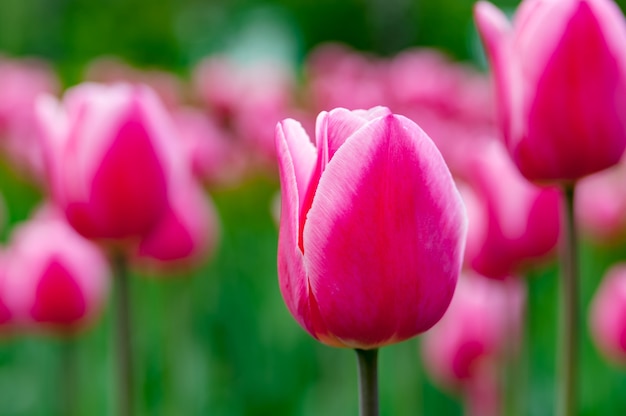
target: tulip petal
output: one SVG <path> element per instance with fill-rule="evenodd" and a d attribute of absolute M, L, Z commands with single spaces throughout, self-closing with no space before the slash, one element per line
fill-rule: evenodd
<path fill-rule="evenodd" d="M 312 314 L 309 300 L 309 287 L 304 266 L 303 254 L 300 243 L 300 206 L 301 192 L 305 190 L 315 162 L 315 150 L 306 133 L 296 121 L 287 119 L 276 126 L 276 145 L 281 187 L 281 208 L 277 263 L 280 289 L 288 309 L 298 322 L 304 328 L 316 338 L 324 337 L 326 331 L 318 320 Z"/>
<path fill-rule="evenodd" d="M 532 180 L 558 180 L 584 176 L 617 163 L 624 149 L 623 137 L 626 130 L 626 118 L 620 113 L 626 106 L 626 88 L 621 80 L 622 74 L 613 53 L 607 44 L 601 24 L 587 2 L 580 2 L 572 15 L 559 43 L 550 58 L 535 89 L 536 93 L 528 112 L 528 138 L 520 142 L 518 147 L 513 149 L 513 156 L 525 176 Z"/>
<path fill-rule="evenodd" d="M 314 299 L 329 332 L 349 346 L 371 348 L 410 337 L 427 329 L 439 319 L 449 304 L 460 267 L 466 226 L 466 219 L 462 203 L 443 159 L 433 143 L 419 127 L 405 117 L 389 115 L 370 122 L 346 140 L 330 162 L 323 173 L 304 228 L 305 265 Z"/>

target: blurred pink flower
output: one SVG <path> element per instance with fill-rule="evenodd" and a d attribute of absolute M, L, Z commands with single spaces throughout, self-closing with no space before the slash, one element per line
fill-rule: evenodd
<path fill-rule="evenodd" d="M 110 274 L 106 258 L 99 248 L 75 232 L 59 214 L 48 214 L 39 215 L 14 229 L 5 255 L 6 279 L 3 286 L 5 301 L 14 315 L 16 323 L 27 328 L 41 329 L 62 333 L 72 333 L 89 325 L 99 316 L 105 304 L 108 295 Z"/>
<path fill-rule="evenodd" d="M 308 83 L 307 99 L 310 103 L 312 112 L 326 111 L 338 107 L 342 107 L 350 109 L 370 108 L 378 105 L 388 105 L 387 64 L 383 60 L 374 58 L 355 51 L 342 44 L 329 43 L 321 45 L 311 52 L 307 60 L 305 69 Z"/>
<path fill-rule="evenodd" d="M 623 365 L 626 364 L 626 264 L 620 263 L 612 267 L 603 278 L 591 302 L 589 312 L 589 326 L 592 338 L 599 350 L 610 360 Z"/>
<path fill-rule="evenodd" d="M 626 161 L 622 160 L 619 164 L 605 171 L 599 172 L 582 179 L 577 186 L 576 195 L 576 209 L 577 219 L 583 231 L 598 243 L 615 244 L 623 242 L 626 238 Z"/>
<path fill-rule="evenodd" d="M 405 340 L 426 330 L 439 320 L 449 304 L 461 265 L 466 227 L 465 211 L 449 171 L 435 145 L 415 123 L 381 106 L 367 111 L 349 111 L 341 108 L 321 113 L 318 118 L 314 146 L 300 124 L 290 118 L 277 125 L 276 138 L 282 193 L 282 200 L 278 254 L 278 270 L 280 286 L 286 305 L 299 324 L 318 340 L 332 346 L 370 349 Z"/>
<path fill-rule="evenodd" d="M 148 233 L 159 223 L 168 206 L 168 190 L 172 183 L 173 172 L 184 157 L 179 146 L 173 121 L 154 93 L 146 87 L 121 84 L 110 86 L 91 84 L 82 84 L 67 91 L 61 104 L 50 97 L 43 97 L 39 103 L 40 122 L 45 140 L 51 193 L 55 201 L 64 212 L 69 222 L 79 233 L 88 238 L 121 242 L 135 240 Z"/>
<path fill-rule="evenodd" d="M 425 367 L 429 375 L 439 384 L 451 390 L 463 390 L 473 383 L 475 379 L 483 376 L 482 371 L 488 371 L 495 364 L 500 363 L 508 348 L 517 349 L 522 326 L 523 312 L 525 306 L 526 292 L 520 280 L 512 276 L 502 281 L 485 278 L 473 272 L 466 271 L 462 274 L 450 306 L 442 319 L 422 337 L 422 354 Z"/>
<path fill-rule="evenodd" d="M 191 164 L 193 172 L 198 179 L 211 185 L 231 185 L 240 181 L 246 168 L 246 157 L 240 144 L 222 127 L 209 115 L 202 111 L 191 107 L 182 107 L 173 113 L 174 119 L 179 130 L 185 152 Z"/>
<path fill-rule="evenodd" d="M 56 94 L 60 88 L 58 79 L 50 67 L 43 61 L 35 59 L 12 59 L 0 56 L 0 145 L 7 154 L 12 164 L 36 180 L 42 180 L 44 173 L 42 149 L 35 124 L 35 100 L 41 93 Z"/>
<path fill-rule="evenodd" d="M 464 177 L 469 186 L 462 188 L 462 195 L 468 207 L 469 225 L 466 253 L 466 263 L 477 272 L 488 277 L 500 279 L 512 274 L 520 273 L 533 264 L 543 260 L 554 253 L 559 240 L 561 201 L 560 192 L 556 187 L 541 188 L 532 184 L 523 178 L 511 161 L 502 144 L 495 140 L 475 148 L 473 153 L 466 155 Z"/>
<path fill-rule="evenodd" d="M 521 3 L 511 26 L 503 13 L 489 3 L 482 1 L 475 6 L 475 19 L 494 73 L 501 127 L 510 154 L 524 176 L 533 182 L 573 181 L 616 164 L 623 153 L 626 143 L 626 54 L 622 43 L 626 36 L 626 22 L 618 6 L 610 0 L 526 0 Z"/>
<path fill-rule="evenodd" d="M 151 268 L 154 272 L 169 271 L 173 269 L 193 266 L 209 258 L 216 246 L 219 233 L 219 225 L 216 211 L 209 197 L 195 180 L 189 176 L 176 181 L 176 185 L 170 192 L 169 204 L 165 214 L 157 226 L 143 238 L 138 247 L 137 260 L 139 264 Z"/>
<path fill-rule="evenodd" d="M 292 117 L 301 113 L 295 108 L 295 77 L 293 71 L 287 65 L 273 61 L 258 61 L 245 64 L 224 56 L 215 56 L 204 59 L 195 67 L 193 79 L 194 89 L 203 103 L 224 125 L 229 127 L 248 153 L 248 160 L 254 167 L 259 166 L 264 167 L 275 166 L 274 130 L 276 123 L 286 117 Z"/>

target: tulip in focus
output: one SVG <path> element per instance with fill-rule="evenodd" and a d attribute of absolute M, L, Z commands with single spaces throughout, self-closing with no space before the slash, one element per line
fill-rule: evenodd
<path fill-rule="evenodd" d="M 367 350 L 402 341 L 427 330 L 441 318 L 452 297 L 461 265 L 466 229 L 466 217 L 461 199 L 441 155 L 431 140 L 415 123 L 382 107 L 367 110 L 350 111 L 340 108 L 318 115 L 314 145 L 298 122 L 288 119 L 279 123 L 276 130 L 276 141 L 282 191 L 278 260 L 279 283 L 286 305 L 299 324 L 318 340 L 329 345 Z"/>
<path fill-rule="evenodd" d="M 626 145 L 626 52 L 623 46 L 626 35 L 626 22 L 618 6 L 610 0 L 524 0 L 520 6 L 511 26 L 503 13 L 489 3 L 482 1 L 477 4 L 475 10 L 476 23 L 487 53 L 495 79 L 500 122 L 507 147 L 513 160 L 526 178 L 535 182 L 571 182 L 614 165 L 619 161 Z"/>
<path fill-rule="evenodd" d="M 75 232 L 59 214 L 42 214 L 19 226 L 13 231 L 6 254 L 6 278 L 3 289 L 6 303 L 14 314 L 17 322 L 27 327 L 43 328 L 55 332 L 66 334 L 73 333 L 91 324 L 100 314 L 105 305 L 108 294 L 110 274 L 106 257 L 98 247 Z"/>
<path fill-rule="evenodd" d="M 123 241 L 137 239 L 151 231 L 160 221 L 168 206 L 168 190 L 174 157 L 180 153 L 177 148 L 173 148 L 175 129 L 171 118 L 153 93 L 146 87 L 121 84 L 111 86 L 83 84 L 68 90 L 61 104 L 48 97 L 42 98 L 38 104 L 41 124 L 46 146 L 51 189 L 54 200 L 64 212 L 71 225 L 81 234 L 90 239 Z"/>
<path fill-rule="evenodd" d="M 591 302 L 589 313 L 589 325 L 592 338 L 601 352 L 612 361 L 623 365 L 626 364 L 626 264 L 621 263 L 612 267 L 605 276 Z"/>

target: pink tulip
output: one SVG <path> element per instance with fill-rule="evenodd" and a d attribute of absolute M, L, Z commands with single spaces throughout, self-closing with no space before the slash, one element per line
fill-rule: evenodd
<path fill-rule="evenodd" d="M 614 266 L 607 272 L 591 302 L 589 313 L 589 325 L 592 338 L 601 352 L 608 358 L 617 363 L 626 364 L 626 264 L 621 263 Z"/>
<path fill-rule="evenodd" d="M 42 93 L 56 94 L 60 88 L 58 79 L 47 63 L 36 59 L 12 59 L 0 56 L 0 121 L 0 134 L 3 150 L 8 154 L 11 164 L 37 181 L 42 180 L 44 173 L 42 150 L 38 138 L 38 132 L 35 126 L 35 100 Z"/>
<path fill-rule="evenodd" d="M 15 315 L 17 321 L 27 326 L 41 326 L 55 332 L 70 333 L 89 325 L 101 312 L 105 304 L 108 293 L 110 275 L 106 259 L 102 251 L 92 243 L 79 235 L 58 215 L 45 214 L 37 217 L 19 226 L 13 231 L 6 255 L 6 280 L 4 286 L 5 301 Z"/>
<path fill-rule="evenodd" d="M 192 177 L 180 179 L 170 193 L 170 200 L 166 212 L 161 221 L 139 244 L 137 256 L 137 261 L 158 271 L 193 265 L 207 259 L 214 250 L 217 242 L 218 232 L 218 224 L 217 215 L 212 202 L 200 186 Z"/>
<path fill-rule="evenodd" d="M 503 133 L 509 152 L 523 175 L 530 180 L 540 182 L 573 181 L 616 164 L 623 153 L 626 143 L 626 54 L 622 44 L 626 36 L 626 24 L 623 16 L 616 4 L 609 0 L 524 0 L 516 14 L 511 28 L 504 14 L 488 2 L 481 1 L 475 7 L 475 17 L 495 78 L 499 115 Z"/>
<path fill-rule="evenodd" d="M 496 141 L 492 141 L 476 148 L 473 154 L 466 155 L 465 167 L 465 176 L 472 190 L 465 188 L 463 196 L 471 199 L 468 210 L 469 218 L 468 245 L 466 251 L 466 261 L 469 266 L 484 276 L 501 279 L 509 275 L 522 272 L 532 264 L 545 259 L 555 251 L 559 239 L 560 227 L 560 194 L 557 188 L 540 188 L 526 181 L 514 166 L 501 143 Z"/>
<path fill-rule="evenodd" d="M 46 140 L 51 191 L 56 202 L 65 213 L 69 222 L 80 233 L 88 238 L 119 241 L 138 238 L 151 231 L 161 219 L 168 205 L 168 189 L 174 164 L 183 162 L 173 160 L 184 156 L 176 144 L 176 130 L 170 116 L 161 105 L 155 94 L 145 87 L 121 84 L 110 86 L 83 84 L 68 91 L 61 105 L 48 97 L 42 98 L 38 104 L 43 133 Z"/>
<path fill-rule="evenodd" d="M 191 108 L 180 108 L 172 114 L 181 136 L 184 151 L 192 166 L 193 171 L 196 177 L 210 185 L 231 185 L 237 183 L 243 175 L 246 165 L 245 156 L 241 147 L 227 131 L 218 125 L 217 121 L 202 111 Z"/>
<path fill-rule="evenodd" d="M 449 304 L 461 265 L 466 228 L 466 218 L 460 197 L 442 157 L 428 136 L 413 122 L 382 107 L 350 112 L 341 108 L 319 114 L 316 126 L 316 145 L 312 144 L 306 132 L 295 120 L 287 119 L 277 125 L 276 140 L 282 190 L 282 200 L 278 254 L 278 270 L 280 286 L 286 305 L 299 324 L 318 340 L 332 346 L 370 349 L 405 340 L 426 330 L 439 320 Z"/>
<path fill-rule="evenodd" d="M 422 353 L 426 369 L 432 378 L 444 387 L 454 389 L 463 389 L 472 384 L 475 378 L 480 378 L 483 370 L 502 360 L 508 344 L 515 347 L 520 335 L 525 297 L 524 287 L 514 276 L 502 281 L 491 280 L 472 272 L 464 272 L 461 278 L 449 308 L 442 319 L 422 339 Z"/>
<path fill-rule="evenodd" d="M 626 241 L 626 189 L 624 185 L 626 180 L 626 161 L 622 160 L 619 164 L 605 171 L 599 172 L 581 180 L 577 186 L 576 197 L 576 209 L 577 219 L 582 229 L 586 234 L 597 242 L 608 244 L 618 244 Z"/>
<path fill-rule="evenodd" d="M 309 95 L 313 110 L 319 111 L 331 108 L 342 107 L 351 109 L 366 108 L 382 104 L 387 104 L 387 67 L 386 62 L 355 51 L 344 45 L 331 43 L 318 46 L 309 56 L 306 65 L 307 76 L 309 84 Z"/>

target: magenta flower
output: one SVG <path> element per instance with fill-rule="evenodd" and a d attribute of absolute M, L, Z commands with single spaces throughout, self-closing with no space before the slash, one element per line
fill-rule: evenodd
<path fill-rule="evenodd" d="M 317 118 L 315 147 L 299 123 L 288 118 L 277 125 L 276 140 L 282 190 L 282 202 L 278 251 L 278 270 L 280 286 L 287 307 L 301 326 L 317 339 L 332 346 L 371 349 L 410 338 L 426 330 L 438 321 L 448 306 L 454 290 L 461 264 L 466 230 L 466 218 L 462 202 L 442 157 L 429 137 L 413 122 L 382 107 L 350 112 L 341 108 L 321 113 Z"/>
<path fill-rule="evenodd" d="M 62 333 L 72 333 L 91 324 L 100 314 L 105 305 L 109 290 L 110 274 L 108 264 L 103 252 L 93 243 L 79 235 L 63 218 L 49 207 L 40 211 L 36 217 L 21 225 L 13 231 L 5 259 L 6 275 L 3 290 L 5 301 L 18 324 L 28 327 L 36 327 Z"/>
<path fill-rule="evenodd" d="M 52 195 L 77 231 L 87 238 L 118 241 L 139 238 L 149 232 L 160 220 L 168 205 L 168 194 L 174 162 L 173 157 L 183 157 L 178 148 L 172 148 L 176 138 L 173 122 L 154 94 L 145 87 L 121 84 L 110 86 L 83 84 L 68 91 L 60 105 L 47 97 L 39 102 L 39 111 L 47 153 Z"/>
<path fill-rule="evenodd" d="M 170 200 L 164 216 L 158 225 L 142 239 L 139 245 L 136 259 L 140 264 L 153 269 L 155 273 L 193 266 L 208 258 L 213 252 L 217 243 L 219 232 L 219 224 L 216 211 L 212 201 L 202 188 L 189 174 L 188 177 L 179 177 L 175 187 L 170 192 Z"/>
<path fill-rule="evenodd" d="M 487 368 L 503 358 L 508 341 L 516 347 L 521 333 L 523 314 L 526 296 L 525 289 L 518 277 L 510 276 L 505 280 L 497 281 L 469 271 L 463 273 L 449 308 L 442 319 L 423 337 L 422 354 L 426 370 L 436 382 L 447 388 L 454 389 L 462 389 Z"/>
<path fill-rule="evenodd" d="M 626 34 L 626 23 L 617 5 L 608 0 L 589 0 L 531 1 L 527 0 L 522 2 L 511 27 L 504 14 L 488 2 L 479 2 L 475 9 L 475 18 L 495 77 L 499 115 L 503 134 L 510 154 L 524 176 L 533 182 L 572 181 L 617 164 L 626 146 L 626 65 L 626 50 L 622 47 Z"/>
<path fill-rule="evenodd" d="M 466 156 L 463 175 L 470 186 L 460 189 L 466 205 L 469 219 L 468 241 L 465 253 L 466 263 L 477 272 L 487 277 L 500 279 L 509 275 L 523 272 L 534 263 L 541 261 L 554 253 L 559 239 L 561 198 L 558 189 L 551 187 L 539 187 L 525 180 L 514 166 L 501 143 L 496 141 L 474 146 L 474 153 Z"/>
<path fill-rule="evenodd" d="M 626 364 L 626 264 L 621 263 L 612 267 L 603 278 L 599 287 L 591 302 L 589 313 L 589 325 L 592 338 L 599 349 L 607 358 L 617 363 Z"/>

